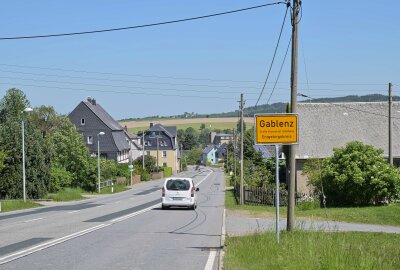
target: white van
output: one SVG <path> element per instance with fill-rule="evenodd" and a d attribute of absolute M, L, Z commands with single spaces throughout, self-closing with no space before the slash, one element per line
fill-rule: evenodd
<path fill-rule="evenodd" d="M 199 188 L 196 188 L 192 178 L 167 178 L 164 183 L 162 190 L 162 209 L 166 209 L 172 206 L 183 207 L 188 207 L 194 210 L 197 206 L 197 196 L 196 192 L 199 191 Z"/>

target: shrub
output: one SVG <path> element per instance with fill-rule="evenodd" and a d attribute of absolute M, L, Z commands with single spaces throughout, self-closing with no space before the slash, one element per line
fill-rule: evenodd
<path fill-rule="evenodd" d="M 172 176 L 172 168 L 170 167 L 163 167 L 164 175 L 164 177 L 168 177 Z"/>

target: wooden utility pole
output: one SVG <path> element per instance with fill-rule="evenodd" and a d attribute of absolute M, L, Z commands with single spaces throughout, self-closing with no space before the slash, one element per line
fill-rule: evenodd
<path fill-rule="evenodd" d="M 143 131 L 142 134 L 142 152 L 143 150 L 142 155 L 142 168 L 144 172 L 145 166 L 145 131 Z"/>
<path fill-rule="evenodd" d="M 392 166 L 393 164 L 392 145 L 392 83 L 389 82 L 389 118 L 388 116 L 389 122 L 389 130 L 388 128 L 389 138 L 388 146 L 389 162 Z"/>
<path fill-rule="evenodd" d="M 240 137 L 241 141 L 240 142 L 241 145 L 240 150 L 240 204 L 243 205 L 244 203 L 244 190 L 243 167 L 243 139 L 244 135 L 243 124 L 243 112 L 244 108 L 243 93 L 241 94 L 240 107 L 240 124 L 241 128 Z"/>
<path fill-rule="evenodd" d="M 236 165 L 237 149 L 236 145 L 237 146 L 236 130 L 234 127 L 233 132 L 233 147 L 234 149 L 233 154 L 234 168 L 234 172 L 235 186 L 236 184 L 236 180 L 237 174 Z"/>
<path fill-rule="evenodd" d="M 290 105 L 291 113 L 297 113 L 297 95 L 298 63 L 298 24 L 299 4 L 299 0 L 293 0 L 292 25 L 292 50 L 291 73 L 291 103 Z M 289 176 L 288 202 L 287 215 L 287 230 L 290 231 L 294 229 L 294 216 L 296 184 L 296 155 L 297 145 L 290 145 Z"/>

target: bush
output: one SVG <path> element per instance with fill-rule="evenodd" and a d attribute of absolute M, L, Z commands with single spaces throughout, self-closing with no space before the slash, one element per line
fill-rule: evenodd
<path fill-rule="evenodd" d="M 357 205 L 357 206 L 373 204 L 377 201 L 385 200 L 392 201 L 398 198 L 400 187 L 400 173 L 398 169 L 388 163 L 382 155 L 383 150 L 374 148 L 373 146 L 365 145 L 360 142 L 355 141 L 348 143 L 345 147 L 335 149 L 332 157 L 325 159 L 321 162 L 321 166 L 305 166 L 305 172 L 311 176 L 311 184 L 318 189 L 323 189 L 326 196 L 326 201 L 328 205 L 345 206 Z M 316 174 L 315 170 L 320 170 Z"/>
<path fill-rule="evenodd" d="M 172 168 L 170 167 L 163 167 L 164 175 L 164 177 L 168 177 L 172 176 Z"/>
<path fill-rule="evenodd" d="M 71 184 L 73 176 L 64 168 L 56 166 L 52 166 L 50 170 L 50 175 L 49 192 L 53 193 L 57 192 L 66 187 L 69 187 Z"/>

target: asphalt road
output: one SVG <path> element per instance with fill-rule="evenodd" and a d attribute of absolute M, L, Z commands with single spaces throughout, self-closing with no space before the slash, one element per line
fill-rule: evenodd
<path fill-rule="evenodd" d="M 80 202 L 3 214 L 0 214 L 0 269 L 164 269 L 218 269 L 224 204 L 224 181 L 223 172 L 217 169 L 203 168 L 199 171 L 182 172 L 181 176 L 193 177 L 195 183 L 201 189 L 198 193 L 198 206 L 197 210 L 176 209 L 160 210 L 162 180 L 141 183 L 126 192 L 103 196 Z"/>

